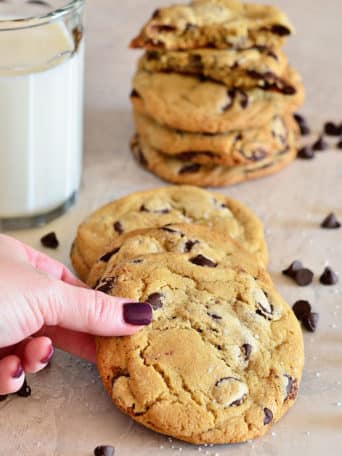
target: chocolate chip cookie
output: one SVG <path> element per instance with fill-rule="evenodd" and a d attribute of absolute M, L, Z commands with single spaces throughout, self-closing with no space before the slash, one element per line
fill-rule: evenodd
<path fill-rule="evenodd" d="M 107 269 L 98 287 L 106 283 L 107 294 L 124 296 L 137 301 L 149 301 L 155 310 L 152 324 L 131 337 L 97 338 L 97 356 L 100 375 L 108 392 L 117 406 L 138 422 L 158 432 L 197 444 L 212 444 L 241 442 L 264 435 L 294 403 L 301 379 L 304 359 L 302 333 L 298 322 L 291 309 L 276 291 L 266 273 L 251 274 L 245 265 L 222 264 L 204 256 L 199 259 L 200 249 L 194 255 L 173 253 L 146 255 L 137 262 L 131 260 Z"/>
<path fill-rule="evenodd" d="M 247 89 L 259 87 L 265 90 L 277 91 L 286 95 L 294 94 L 296 89 L 292 83 L 283 76 L 286 72 L 288 64 L 287 56 L 282 50 L 274 51 L 266 47 L 256 47 L 245 50 L 228 49 L 230 50 L 199 49 L 186 52 L 182 51 L 172 51 L 166 52 L 155 50 L 146 52 L 140 60 L 139 69 L 151 72 L 173 72 L 188 75 L 196 75 L 202 78 L 222 83 L 229 87 Z"/>
<path fill-rule="evenodd" d="M 218 134 L 207 134 L 184 132 L 166 127 L 157 123 L 153 119 L 136 112 L 135 117 L 135 122 L 138 134 L 151 146 L 165 154 L 181 160 L 190 160 L 202 164 L 212 164 L 228 166 L 233 166 L 241 164 L 249 164 L 257 162 L 273 155 L 287 145 L 292 131 L 298 131 L 298 127 L 291 115 L 284 117 L 275 115 L 269 124 L 257 129 L 248 129 Z"/>
<path fill-rule="evenodd" d="M 204 81 L 199 78 L 172 73 L 152 73 L 140 70 L 136 74 L 132 84 L 134 88 L 131 94 L 131 100 L 136 110 L 141 113 L 151 117 L 161 124 L 177 129 L 185 131 L 205 133 L 224 133 L 228 131 L 255 128 L 260 128 L 269 123 L 276 114 L 284 115 L 296 111 L 298 107 L 302 105 L 304 98 L 304 89 L 298 75 L 294 69 L 288 68 L 288 78 L 296 89 L 296 93 L 292 95 L 284 95 L 275 91 L 264 90 L 259 88 L 244 90 L 236 88 L 228 88 L 223 84 L 208 81 Z"/>
<path fill-rule="evenodd" d="M 234 184 L 261 177 L 276 173 L 292 162 L 296 158 L 297 152 L 296 142 L 291 132 L 289 142 L 281 147 L 271 155 L 265 158 L 244 164 L 229 166 L 210 164 L 202 164 L 197 161 L 197 156 L 177 158 L 164 154 L 151 146 L 145 139 L 137 135 L 133 137 L 131 144 L 132 151 L 137 160 L 146 168 L 166 181 L 178 184 L 196 185 L 202 187 L 220 187 Z M 140 157 L 144 157 L 143 162 Z"/>
<path fill-rule="evenodd" d="M 239 241 L 248 251 L 256 254 L 266 265 L 268 257 L 268 252 L 264 236 L 263 226 L 253 212 L 239 202 L 231 198 L 194 187 L 186 186 L 177 186 L 173 187 L 165 187 L 133 194 L 110 203 L 90 215 L 78 228 L 77 235 L 72 247 L 71 258 L 74 268 L 82 279 L 86 280 L 90 270 L 100 256 L 107 252 L 114 240 L 126 232 L 142 228 L 163 226 L 172 223 L 204 224 L 210 227 L 214 227 L 217 232 L 230 236 Z"/>
<path fill-rule="evenodd" d="M 278 48 L 284 44 L 285 38 L 293 32 L 293 28 L 285 14 L 275 7 L 253 4 L 245 4 L 237 0 L 194 0 L 188 5 L 176 5 L 166 8 L 157 9 L 138 35 L 131 43 L 131 47 L 136 48 L 172 50 L 184 50 L 202 48 L 213 48 L 224 49 L 229 48 L 244 49 L 256 46 L 266 46 L 270 48 Z"/>

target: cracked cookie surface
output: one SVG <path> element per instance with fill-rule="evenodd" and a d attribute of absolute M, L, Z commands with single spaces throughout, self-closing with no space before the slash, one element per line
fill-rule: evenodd
<path fill-rule="evenodd" d="M 257 255 L 265 265 L 268 260 L 268 252 L 262 224 L 252 211 L 241 203 L 229 197 L 188 186 L 170 186 L 136 193 L 110 203 L 91 214 L 78 228 L 77 235 L 71 250 L 71 259 L 74 267 L 81 278 L 85 281 L 91 268 L 99 258 L 104 254 L 115 239 L 127 232 L 142 228 L 157 227 L 173 223 L 202 224 L 214 228 L 219 233 L 230 236 L 240 242 L 246 250 Z"/>
<path fill-rule="evenodd" d="M 170 7 L 157 9 L 138 35 L 131 43 L 131 47 L 136 48 L 174 50 L 179 50 L 209 47 L 223 49 L 229 48 L 242 49 L 257 45 L 278 48 L 284 44 L 285 38 L 293 32 L 293 28 L 285 14 L 275 7 L 249 3 L 245 4 L 238 0 L 194 0 L 188 5 L 175 5 Z"/>
<path fill-rule="evenodd" d="M 108 267 L 99 285 L 106 283 L 108 294 L 124 296 L 137 301 L 150 301 L 154 309 L 153 323 L 132 337 L 97 338 L 98 367 L 105 386 L 115 403 L 126 413 L 142 424 L 159 432 L 197 444 L 242 442 L 262 435 L 293 405 L 301 379 L 304 355 L 301 329 L 291 309 L 275 290 L 266 272 L 251 274 L 248 267 L 215 263 L 210 259 L 199 261 L 184 254 L 169 253 L 163 254 L 145 255 L 138 264 L 132 260 Z"/>
<path fill-rule="evenodd" d="M 149 145 L 166 155 L 183 160 L 188 160 L 202 164 L 217 164 L 227 166 L 231 166 L 254 163 L 271 156 L 286 146 L 291 136 L 290 131 L 297 131 L 297 126 L 291 115 L 284 117 L 275 115 L 270 122 L 261 128 L 255 129 L 238 130 L 220 134 L 207 134 L 183 132 L 160 125 L 152 119 L 135 111 L 135 122 L 138 134 Z"/>
<path fill-rule="evenodd" d="M 276 53 L 265 47 L 255 47 L 243 51 L 229 50 L 200 49 L 186 52 L 177 52 L 147 51 L 139 61 L 139 69 L 151 72 L 173 72 L 188 75 L 196 75 L 202 78 L 222 83 L 229 87 L 247 89 L 259 87 L 265 90 L 272 90 L 287 94 L 293 94 L 296 89 L 287 78 L 282 76 L 287 72 L 288 61 L 284 52 L 279 50 Z"/>
<path fill-rule="evenodd" d="M 296 89 L 296 93 L 292 95 L 284 95 L 280 93 L 257 88 L 245 90 L 227 87 L 223 84 L 209 81 L 204 81 L 199 78 L 172 73 L 151 73 L 146 71 L 138 70 L 133 80 L 133 90 L 131 94 L 131 100 L 136 110 L 154 119 L 161 124 L 180 130 L 203 133 L 225 133 L 232 130 L 241 130 L 253 128 L 261 128 L 266 124 L 276 115 L 284 115 L 294 112 L 304 103 L 304 88 L 297 72 L 289 66 L 288 73 L 288 78 Z"/>
<path fill-rule="evenodd" d="M 294 138 L 293 132 L 291 132 L 289 140 L 287 144 L 282 146 L 270 156 L 244 164 L 229 166 L 214 164 L 202 164 L 196 161 L 197 156 L 190 158 L 186 157 L 182 159 L 166 155 L 154 148 L 143 138 L 138 135 L 134 136 L 131 143 L 132 152 L 139 163 L 166 181 L 177 184 L 181 184 L 196 185 L 202 187 L 219 187 L 230 185 L 273 174 L 279 171 L 289 164 L 296 158 L 297 152 L 297 142 Z M 144 158 L 142 162 L 141 157 Z"/>

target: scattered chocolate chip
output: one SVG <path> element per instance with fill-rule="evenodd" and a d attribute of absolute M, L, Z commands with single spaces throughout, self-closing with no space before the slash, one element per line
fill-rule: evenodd
<path fill-rule="evenodd" d="M 297 379 L 294 378 L 289 375 L 285 375 L 285 376 L 288 380 L 288 382 L 286 388 L 286 394 L 285 401 L 288 400 L 293 400 L 297 397 L 298 389 L 298 383 Z"/>
<path fill-rule="evenodd" d="M 199 171 L 202 165 L 195 163 L 187 165 L 186 165 L 180 169 L 178 173 L 181 174 L 194 173 Z"/>
<path fill-rule="evenodd" d="M 187 23 L 185 27 L 184 32 L 185 33 L 189 31 L 197 29 L 199 27 L 196 25 L 191 23 Z"/>
<path fill-rule="evenodd" d="M 8 395 L 0 395 L 0 402 L 5 401 L 8 397 Z"/>
<path fill-rule="evenodd" d="M 271 32 L 279 36 L 287 36 L 291 34 L 291 31 L 286 27 L 280 24 L 276 24 L 271 27 Z"/>
<path fill-rule="evenodd" d="M 319 279 L 321 284 L 329 286 L 331 285 L 335 285 L 337 284 L 339 279 L 338 278 L 337 274 L 329 267 L 326 267 L 324 270 L 323 274 L 319 277 L 321 278 Z"/>
<path fill-rule="evenodd" d="M 98 292 L 99 291 L 105 293 L 110 293 L 113 288 L 115 281 L 115 277 L 107 277 L 101 281 L 100 286 L 96 288 Z"/>
<path fill-rule="evenodd" d="M 44 247 L 52 249 L 57 249 L 59 245 L 59 241 L 58 240 L 55 232 L 50 232 L 42 237 L 40 240 L 41 243 Z"/>
<path fill-rule="evenodd" d="M 264 425 L 268 425 L 273 419 L 273 414 L 271 410 L 267 408 L 264 408 Z"/>
<path fill-rule="evenodd" d="M 108 262 L 112 257 L 114 255 L 120 250 L 120 247 L 117 248 L 103 255 L 100 259 L 100 261 L 104 262 Z"/>
<path fill-rule="evenodd" d="M 119 234 L 122 234 L 124 231 L 123 227 L 120 221 L 116 221 L 118 222 L 115 222 L 113 226 L 115 231 Z"/>
<path fill-rule="evenodd" d="M 302 268 L 302 269 L 297 270 L 294 274 L 293 278 L 298 285 L 301 286 L 306 286 L 312 283 L 313 277 L 313 272 L 310 270 L 306 268 Z"/>
<path fill-rule="evenodd" d="M 311 131 L 304 117 L 301 115 L 297 113 L 295 115 L 294 113 L 294 118 L 298 125 L 300 130 L 301 135 L 304 136 L 308 135 Z"/>
<path fill-rule="evenodd" d="M 21 397 L 26 397 L 24 398 L 31 396 L 31 387 L 27 384 L 27 380 L 25 379 L 23 384 L 19 391 L 18 390 L 16 394 Z"/>
<path fill-rule="evenodd" d="M 311 332 L 315 332 L 317 328 L 319 318 L 319 314 L 314 312 L 312 312 L 306 316 L 302 321 L 303 324 L 305 328 Z"/>
<path fill-rule="evenodd" d="M 162 294 L 157 292 L 148 296 L 147 301 L 152 307 L 155 311 L 156 310 L 163 307 L 162 297 L 163 299 L 164 295 Z"/>
<path fill-rule="evenodd" d="M 298 152 L 297 157 L 301 159 L 308 160 L 313 159 L 315 156 L 315 154 L 312 148 L 308 146 L 303 146 L 305 147 L 300 148 Z"/>
<path fill-rule="evenodd" d="M 301 269 L 302 269 L 302 264 L 300 261 L 296 260 L 293 262 L 292 262 L 288 268 L 282 271 L 282 275 L 283 274 L 289 277 L 294 278 L 294 273 Z"/>
<path fill-rule="evenodd" d="M 115 451 L 114 447 L 107 445 L 100 445 L 102 446 L 97 446 L 94 450 L 94 456 L 114 456 L 115 452 Z"/>
<path fill-rule="evenodd" d="M 331 213 L 322 221 L 321 226 L 322 228 L 329 229 L 337 229 L 341 227 L 341 224 L 334 213 Z"/>
<path fill-rule="evenodd" d="M 338 125 L 332 122 L 326 122 L 324 126 L 324 131 L 326 135 L 331 136 L 338 136 L 342 135 L 342 125 Z"/>
<path fill-rule="evenodd" d="M 252 345 L 251 345 L 247 343 L 246 343 L 242 345 L 242 348 L 244 352 L 245 360 L 246 361 L 248 361 L 252 352 Z"/>
<path fill-rule="evenodd" d="M 301 321 L 308 316 L 311 312 L 311 305 L 308 301 L 304 300 L 299 300 L 294 303 L 294 304 L 292 308 L 295 315 L 299 321 Z"/>
<path fill-rule="evenodd" d="M 207 312 L 207 315 L 214 319 L 215 320 L 222 320 L 222 316 L 218 315 L 214 313 Z"/>
<path fill-rule="evenodd" d="M 133 89 L 130 94 L 130 98 L 137 97 L 135 98 L 140 98 L 140 95 L 136 89 Z"/>
<path fill-rule="evenodd" d="M 184 252 L 187 253 L 191 251 L 193 247 L 197 244 L 199 244 L 199 241 L 198 240 L 192 241 L 193 240 L 190 240 L 186 241 L 186 242 L 184 246 Z"/>
<path fill-rule="evenodd" d="M 329 144 L 325 141 L 323 136 L 320 136 L 314 144 L 312 145 L 312 149 L 315 151 L 321 151 L 325 150 L 329 148 Z"/>
<path fill-rule="evenodd" d="M 336 145 L 336 146 L 338 149 L 342 149 L 342 138 Z"/>
<path fill-rule="evenodd" d="M 217 263 L 215 263 L 211 260 L 200 254 L 195 257 L 190 259 L 189 261 L 194 264 L 199 266 L 206 267 L 215 268 L 217 267 Z"/>

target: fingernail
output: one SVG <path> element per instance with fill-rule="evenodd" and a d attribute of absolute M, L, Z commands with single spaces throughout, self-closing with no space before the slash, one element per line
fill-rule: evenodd
<path fill-rule="evenodd" d="M 54 355 L 54 348 L 51 344 L 49 350 L 49 351 L 47 355 L 47 356 L 40 360 L 40 361 L 41 364 L 45 364 L 49 363 L 49 362 L 52 358 Z"/>
<path fill-rule="evenodd" d="M 24 370 L 21 364 L 19 364 L 16 370 L 12 376 L 12 378 L 17 379 L 21 377 L 24 371 Z"/>
<path fill-rule="evenodd" d="M 147 325 L 152 322 L 152 306 L 148 303 L 142 303 L 130 303 L 124 304 L 123 309 L 123 316 L 126 323 L 137 326 Z"/>

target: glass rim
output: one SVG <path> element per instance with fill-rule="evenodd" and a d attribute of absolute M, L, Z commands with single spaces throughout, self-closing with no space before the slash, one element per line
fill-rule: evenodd
<path fill-rule="evenodd" d="M 63 7 L 57 8 L 52 10 L 45 14 L 21 18 L 9 19 L 0 19 L 0 34 L 2 30 L 3 31 L 19 30 L 36 27 L 49 23 L 53 22 L 71 13 L 76 12 L 84 6 L 86 0 L 69 0 Z"/>

